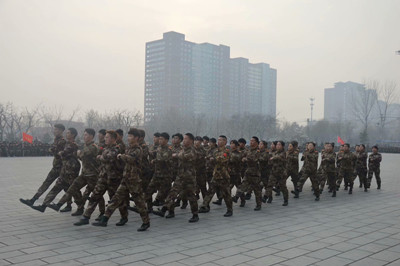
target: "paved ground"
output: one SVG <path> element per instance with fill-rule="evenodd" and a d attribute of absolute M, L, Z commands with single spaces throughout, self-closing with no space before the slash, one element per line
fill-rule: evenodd
<path fill-rule="evenodd" d="M 131 212 L 129 224 L 121 228 L 114 225 L 120 217 L 117 211 L 111 219 L 107 228 L 98 228 L 90 225 L 79 227 L 71 225 L 78 219 L 67 214 L 63 214 L 48 210 L 43 214 L 19 203 L 19 197 L 31 197 L 46 175 L 51 163 L 51 158 L 0 158 L 0 265 L 16 264 L 21 265 L 79 265 L 83 264 L 106 265 L 132 264 L 138 265 L 328 265 L 400 265 L 400 183 L 398 175 L 400 171 L 400 155 L 384 155 L 382 168 L 383 190 L 377 191 L 375 181 L 367 194 L 357 187 L 352 196 L 340 191 L 337 198 L 331 198 L 324 192 L 320 202 L 314 202 L 308 182 L 300 199 L 290 199 L 288 207 L 282 207 L 282 197 L 278 197 L 272 204 L 264 204 L 261 212 L 254 212 L 254 200 L 250 201 L 245 208 L 234 206 L 234 216 L 229 218 L 222 217 L 226 208 L 213 206 L 209 214 L 200 214 L 200 221 L 194 225 L 187 222 L 191 215 L 189 210 L 178 210 L 175 219 L 167 219 L 151 216 L 151 227 L 148 232 L 140 233 L 136 230 L 141 223 L 137 214 Z"/>

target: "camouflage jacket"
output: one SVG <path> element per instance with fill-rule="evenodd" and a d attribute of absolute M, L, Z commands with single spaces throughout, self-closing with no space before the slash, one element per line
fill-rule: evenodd
<path fill-rule="evenodd" d="M 154 165 L 155 169 L 154 176 L 161 177 L 166 177 L 171 178 L 171 174 L 172 174 L 171 170 L 172 162 L 172 150 L 167 146 L 162 146 L 160 145 L 157 150 L 155 159 L 153 159 L 154 161 Z"/>
<path fill-rule="evenodd" d="M 259 161 L 260 153 L 257 148 L 252 148 L 248 150 L 245 150 L 243 153 L 243 158 L 246 158 L 246 162 L 247 168 L 245 172 L 245 175 L 256 176 L 260 176 Z"/>
<path fill-rule="evenodd" d="M 242 154 L 237 150 L 230 152 L 229 165 L 230 173 L 232 176 L 237 175 L 241 175 Z"/>
<path fill-rule="evenodd" d="M 198 146 L 200 147 L 194 147 L 195 152 L 196 154 L 195 167 L 196 171 L 198 171 L 205 172 L 206 164 L 206 151 L 203 146 Z"/>
<path fill-rule="evenodd" d="M 369 169 L 378 169 L 380 166 L 381 160 L 382 162 L 382 157 L 380 153 L 375 153 L 377 154 L 372 153 L 369 155 L 368 164 Z"/>
<path fill-rule="evenodd" d="M 209 173 L 213 173 L 215 166 L 215 162 L 214 160 L 210 160 L 214 155 L 214 154 L 217 150 L 217 148 L 215 147 L 211 148 L 211 146 L 210 146 L 206 153 L 206 172 Z"/>
<path fill-rule="evenodd" d="M 295 150 L 291 151 L 287 151 L 286 154 L 287 161 L 286 168 L 288 173 L 292 173 L 294 172 L 298 173 L 299 171 L 299 152 L 298 150 Z"/>
<path fill-rule="evenodd" d="M 318 151 L 314 150 L 315 151 L 307 151 L 303 154 L 304 158 L 304 163 L 303 168 L 304 170 L 312 173 L 317 171 L 318 165 L 318 158 L 319 156 Z"/>
<path fill-rule="evenodd" d="M 339 163 L 340 161 L 340 168 L 344 170 L 347 170 L 354 171 L 357 158 L 353 153 L 349 152 L 342 152 L 338 158 Z"/>
<path fill-rule="evenodd" d="M 329 152 L 323 151 L 325 152 L 321 154 L 321 164 L 322 170 L 326 173 L 331 173 L 336 171 L 335 163 L 336 161 L 336 153 L 333 151 Z"/>
<path fill-rule="evenodd" d="M 151 161 L 156 158 L 156 156 L 158 149 L 160 145 L 156 144 L 154 144 L 150 146 L 149 149 L 149 160 Z"/>
<path fill-rule="evenodd" d="M 269 163 L 270 161 L 271 155 L 268 150 L 259 150 L 260 154 L 259 163 L 260 171 L 263 172 L 268 171 L 269 168 L 271 168 L 271 164 Z"/>
<path fill-rule="evenodd" d="M 80 162 L 78 160 L 77 155 L 78 145 L 74 142 L 67 141 L 66 143 L 63 151 L 59 152 L 59 154 L 62 160 L 62 170 L 63 174 L 71 175 L 75 176 L 75 177 L 79 175 L 79 173 L 81 166 Z"/>
<path fill-rule="evenodd" d="M 172 157 L 172 171 L 174 174 L 175 176 L 178 171 L 178 169 L 179 161 L 177 157 Z M 178 145 L 172 145 L 170 148 L 172 152 L 172 154 L 177 154 L 182 150 L 182 146 L 180 144 Z"/>
<path fill-rule="evenodd" d="M 338 169 L 340 169 L 341 165 L 341 161 L 338 160 L 340 156 L 341 157 L 343 155 L 343 151 L 339 151 L 336 155 L 336 164 Z"/>
<path fill-rule="evenodd" d="M 63 151 L 66 144 L 66 143 L 65 139 L 61 136 L 60 137 L 56 137 L 54 140 L 54 142 L 51 146 L 49 150 L 50 153 L 54 155 L 53 163 L 53 167 L 57 168 L 61 168 L 62 164 L 62 160 L 59 154 L 59 152 Z"/>
<path fill-rule="evenodd" d="M 111 180 L 120 180 L 122 177 L 121 164 L 119 160 L 117 159 L 117 155 L 120 154 L 120 150 L 118 145 L 114 144 L 116 145 L 112 145 L 106 146 L 103 150 L 102 154 L 100 157 L 101 167 L 101 171 L 100 176 L 104 177 L 104 176 Z"/>
<path fill-rule="evenodd" d="M 141 147 L 142 151 L 142 164 L 141 166 L 142 170 L 142 174 L 146 174 L 150 172 L 151 172 L 150 162 L 149 155 L 149 149 L 148 145 L 144 142 L 138 145 L 142 146 Z"/>
<path fill-rule="evenodd" d="M 117 141 L 117 146 L 118 144 L 119 148 L 121 154 L 125 154 L 126 150 L 126 146 L 124 142 L 122 140 L 118 140 L 120 141 Z"/>
<path fill-rule="evenodd" d="M 213 173 L 213 179 L 218 180 L 224 179 L 229 181 L 230 177 L 228 170 L 229 164 L 230 154 L 229 150 L 224 147 L 220 148 L 218 148 L 216 152 L 214 152 L 215 167 Z"/>
<path fill-rule="evenodd" d="M 196 155 L 193 147 L 191 146 L 189 147 L 183 147 L 181 151 L 179 152 L 178 156 L 179 162 L 178 173 L 178 177 L 182 180 L 188 180 L 195 181 L 195 173 L 194 162 L 196 158 Z"/>
<path fill-rule="evenodd" d="M 275 173 L 283 173 L 286 171 L 286 167 L 287 163 L 286 154 L 284 150 L 282 150 L 280 151 L 278 150 L 273 153 L 272 154 L 271 158 L 272 164 L 272 172 Z"/>
<path fill-rule="evenodd" d="M 99 149 L 97 145 L 92 141 L 92 142 L 85 144 L 79 156 L 78 155 L 79 158 L 82 162 L 82 175 L 87 176 L 95 176 L 99 174 L 99 163 L 97 159 L 96 158 L 99 152 Z"/>
<path fill-rule="evenodd" d="M 130 146 L 126 149 L 125 154 L 121 155 L 121 160 L 125 162 L 125 165 L 123 173 L 123 178 L 130 179 L 140 179 L 141 173 L 141 172 L 142 150 L 139 145 L 133 145 L 135 146 Z"/>
<path fill-rule="evenodd" d="M 367 170 L 367 162 L 368 156 L 366 152 L 365 151 L 357 153 L 356 169 L 361 170 Z"/>

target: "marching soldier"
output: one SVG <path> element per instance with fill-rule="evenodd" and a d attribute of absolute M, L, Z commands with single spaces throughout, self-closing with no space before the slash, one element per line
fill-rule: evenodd
<path fill-rule="evenodd" d="M 380 167 L 380 164 L 382 160 L 382 156 L 378 151 L 378 145 L 377 147 L 376 145 L 372 147 L 372 154 L 369 155 L 368 162 L 368 187 L 369 189 L 373 176 L 374 173 L 375 175 L 375 176 L 377 184 L 377 189 L 381 189 Z"/>
<path fill-rule="evenodd" d="M 352 194 L 353 187 L 354 181 L 353 182 L 355 166 L 357 158 L 354 154 L 350 152 L 350 146 L 347 142 L 344 145 L 343 151 L 338 158 L 338 160 L 340 163 L 339 176 L 340 180 L 344 179 L 345 185 L 349 187 L 349 194 Z"/>
<path fill-rule="evenodd" d="M 356 165 L 356 174 L 359 178 L 360 185 L 359 186 L 361 189 L 364 185 L 364 191 L 367 192 L 368 185 L 367 174 L 367 162 L 368 156 L 365 150 L 365 146 L 364 144 L 360 144 L 358 149 L 358 153 L 356 154 L 357 158 Z"/>

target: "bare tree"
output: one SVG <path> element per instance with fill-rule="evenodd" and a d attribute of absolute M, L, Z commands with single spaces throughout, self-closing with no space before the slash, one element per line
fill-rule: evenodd
<path fill-rule="evenodd" d="M 371 121 L 371 114 L 375 104 L 376 104 L 377 94 L 376 88 L 378 87 L 378 83 L 375 81 L 370 81 L 368 83 L 364 83 L 366 88 L 354 90 L 353 92 L 352 97 L 352 105 L 353 113 L 355 117 L 361 124 L 363 129 L 360 134 L 360 138 L 363 143 L 368 143 L 368 128 Z"/>
<path fill-rule="evenodd" d="M 377 107 L 379 114 L 379 121 L 380 119 L 379 125 L 381 129 L 381 133 L 383 133 L 383 130 L 388 121 L 389 110 L 393 103 L 398 100 L 398 95 L 396 89 L 396 83 L 393 81 L 387 81 L 382 85 L 381 86 L 379 82 L 376 82 L 377 86 L 377 91 L 378 95 L 377 102 Z"/>

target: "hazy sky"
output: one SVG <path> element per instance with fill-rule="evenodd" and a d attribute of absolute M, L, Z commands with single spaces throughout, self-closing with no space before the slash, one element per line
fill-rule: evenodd
<path fill-rule="evenodd" d="M 19 106 L 34 106 L 40 103 L 47 105 L 62 105 L 67 112 L 80 105 L 82 112 L 91 108 L 101 111 L 119 108 L 137 109 L 143 111 L 145 42 L 162 38 L 163 31 L 175 31 L 184 33 L 189 41 L 229 45 L 231 49 L 231 57 L 248 57 L 252 63 L 265 62 L 278 70 L 277 95 L 277 109 L 280 119 L 303 122 L 310 116 L 309 96 L 315 97 L 315 118 L 323 118 L 324 88 L 332 87 L 338 81 L 351 81 L 360 82 L 364 79 L 394 80 L 400 88 L 400 56 L 394 53 L 400 49 L 400 0 L 312 0 L 272 1 L 266 0 L 254 1 L 214 0 L 210 1 L 176 0 L 143 1 L 63 0 L 0 0 L 0 102 L 12 101 Z"/>

